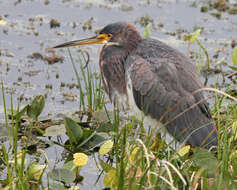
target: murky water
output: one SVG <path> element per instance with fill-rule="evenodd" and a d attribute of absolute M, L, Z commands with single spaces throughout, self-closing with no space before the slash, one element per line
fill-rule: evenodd
<path fill-rule="evenodd" d="M 175 47 L 186 54 L 188 45 L 183 42 L 183 36 L 194 31 L 196 27 L 204 29 L 201 35 L 201 41 L 207 49 L 212 64 L 224 57 L 227 64 L 231 66 L 231 54 L 232 50 L 231 45 L 232 40 L 237 40 L 237 15 L 231 15 L 223 12 L 220 20 L 210 14 L 213 10 L 206 13 L 200 13 L 200 7 L 201 5 L 192 1 L 183 1 L 141 0 L 132 1 L 126 0 L 87 0 L 66 0 L 52 1 L 40 0 L 14 1 L 0 0 L 0 17 L 8 23 L 4 26 L 0 26 L 0 81 L 4 82 L 6 101 L 8 108 L 10 104 L 10 97 L 11 93 L 15 107 L 19 102 L 19 96 L 23 97 L 22 105 L 29 103 L 34 96 L 40 94 L 47 94 L 46 106 L 42 115 L 48 117 L 49 114 L 65 113 L 77 110 L 79 106 L 79 96 L 73 101 L 67 101 L 63 95 L 66 92 L 71 92 L 78 96 L 79 92 L 75 87 L 71 89 L 67 86 L 63 87 L 62 83 L 67 84 L 76 83 L 75 77 L 67 50 L 57 50 L 56 54 L 64 57 L 64 61 L 60 63 L 50 64 L 46 61 L 30 57 L 33 53 L 37 52 L 44 56 L 51 55 L 45 49 L 66 41 L 78 39 L 94 35 L 94 32 L 109 23 L 120 21 L 125 21 L 135 25 L 140 32 L 144 32 L 144 27 L 140 24 L 150 19 L 152 24 L 151 31 L 151 36 L 158 38 Z M 98 61 L 101 45 L 87 46 L 91 59 L 90 65 L 99 73 Z M 93 170 L 93 166 L 86 166 L 82 173 L 86 176 L 82 186 L 86 189 L 95 185 L 90 182 L 95 181 L 96 175 L 88 174 L 91 169 Z M 50 19 L 55 19 L 60 22 L 60 26 L 55 28 L 50 28 Z M 0 93 L 0 120 L 4 119 L 2 99 L 2 93 Z M 220 75 L 211 76 L 208 85 L 213 84 Z M 77 48 L 71 48 L 72 53 L 74 58 L 77 59 Z M 223 66 L 224 71 L 228 71 L 228 66 Z M 53 152 L 55 150 L 50 150 L 49 154 Z"/>

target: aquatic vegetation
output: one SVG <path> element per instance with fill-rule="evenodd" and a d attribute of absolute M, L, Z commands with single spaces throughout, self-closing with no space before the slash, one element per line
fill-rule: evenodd
<path fill-rule="evenodd" d="M 83 171 L 89 170 L 87 166 L 92 163 L 98 171 L 98 180 L 103 181 L 104 186 L 113 189 L 227 189 L 236 189 L 237 153 L 237 101 L 236 97 L 228 91 L 231 86 L 236 86 L 234 80 L 229 81 L 222 92 L 214 88 L 208 88 L 203 90 L 209 90 L 214 100 L 212 108 L 212 114 L 218 128 L 218 135 L 219 141 L 217 155 L 203 149 L 185 146 L 175 150 L 153 131 L 146 131 L 142 121 L 138 121 L 135 117 L 125 117 L 120 114 L 117 108 L 108 111 L 105 99 L 105 94 L 101 84 L 101 77 L 94 74 L 90 68 L 89 62 L 91 61 L 85 52 L 79 51 L 79 63 L 71 59 L 77 81 L 80 98 L 78 105 L 79 110 L 73 114 L 64 115 L 61 119 L 55 120 L 47 118 L 41 121 L 40 116 L 44 110 L 45 102 L 45 96 L 41 95 L 37 96 L 27 105 L 21 109 L 19 104 L 16 109 L 11 102 L 11 108 L 7 110 L 4 89 L 2 82 L 2 91 L 5 119 L 5 127 L 7 132 L 8 142 L 1 143 L 0 159 L 2 178 L 0 182 L 3 189 L 78 189 L 78 183 L 83 182 Z M 199 39 L 201 31 L 197 30 L 184 38 L 190 46 L 197 45 L 201 51 L 197 53 L 197 57 L 209 58 L 208 52 Z M 63 151 L 59 153 L 61 157 L 53 163 L 48 157 L 46 149 L 53 146 L 61 147 Z M 231 70 L 235 72 L 237 56 L 237 49 L 233 50 Z M 205 66 L 204 59 L 199 58 L 200 64 Z M 230 77 L 230 74 L 224 73 L 224 77 Z M 144 33 L 148 34 L 149 25 Z M 236 75 L 232 73 L 231 77 L 235 79 Z M 216 66 L 210 64 L 210 69 Z M 217 80 L 216 87 L 220 86 Z"/>

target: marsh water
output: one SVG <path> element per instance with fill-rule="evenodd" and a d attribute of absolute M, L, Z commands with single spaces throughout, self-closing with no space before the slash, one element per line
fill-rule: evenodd
<path fill-rule="evenodd" d="M 98 0 L 28 0 L 24 1 L 18 0 L 11 1 L 5 0 L 0 0 L 0 18 L 6 22 L 4 25 L 0 25 L 0 81 L 3 81 L 4 85 L 7 107 L 10 107 L 10 99 L 12 95 L 13 104 L 17 106 L 20 100 L 22 106 L 29 103 L 35 95 L 43 94 L 47 94 L 46 102 L 46 106 L 41 116 L 42 118 L 59 117 L 58 114 L 70 115 L 74 111 L 78 110 L 79 106 L 79 92 L 75 85 L 76 79 L 68 53 L 66 49 L 58 50 L 54 52 L 49 52 L 45 49 L 67 41 L 79 39 L 92 36 L 100 29 L 104 26 L 112 22 L 123 21 L 133 24 L 137 27 L 138 31 L 143 32 L 146 25 L 150 23 L 150 33 L 151 37 L 157 38 L 187 54 L 188 50 L 187 42 L 184 42 L 184 36 L 195 31 L 198 27 L 202 29 L 200 40 L 208 52 L 212 66 L 220 60 L 224 60 L 221 64 L 216 66 L 227 74 L 232 72 L 228 65 L 232 65 L 231 56 L 233 49 L 233 43 L 237 41 L 237 15 L 225 12 L 221 12 L 221 17 L 218 18 L 212 14 L 218 11 L 214 9 L 204 13 L 200 11 L 201 7 L 205 1 L 171 0 Z M 104 181 L 100 181 L 95 185 L 98 173 L 92 160 L 89 164 L 82 169 L 81 174 L 85 177 L 80 187 L 82 189 L 101 189 Z M 103 46 L 97 45 L 85 47 L 90 55 L 90 66 L 95 72 L 99 72 L 98 60 L 100 51 Z M 56 160 L 60 163 L 62 149 L 54 145 L 45 151 L 51 160 Z M 208 81 L 207 86 L 212 86 L 218 81 L 223 81 L 223 72 L 208 75 Z M 2 95 L 0 92 L 0 119 L 2 123 L 4 119 Z M 44 57 L 48 57 L 56 55 L 60 57 L 60 61 L 56 63 L 48 61 Z M 78 48 L 71 48 L 72 55 L 75 60 L 78 60 Z M 192 45 L 188 48 L 198 52 L 200 51 L 198 46 Z M 225 78 L 225 82 L 228 82 L 229 78 Z"/>

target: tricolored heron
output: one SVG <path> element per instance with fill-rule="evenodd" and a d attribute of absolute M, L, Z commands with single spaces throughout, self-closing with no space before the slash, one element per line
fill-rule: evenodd
<path fill-rule="evenodd" d="M 116 105 L 125 109 L 129 109 L 136 113 L 140 112 L 154 120 L 163 126 L 162 128 L 177 141 L 195 146 L 201 146 L 205 148 L 209 148 L 213 146 L 217 146 L 217 131 L 209 110 L 208 104 L 202 91 L 200 90 L 203 86 L 196 72 L 195 68 L 190 62 L 188 58 L 178 51 L 156 39 L 143 39 L 134 26 L 123 22 L 119 22 L 105 26 L 98 35 L 90 38 L 68 42 L 54 47 L 59 48 L 89 44 L 104 44 L 100 57 L 99 63 L 105 90 L 111 101 Z"/>

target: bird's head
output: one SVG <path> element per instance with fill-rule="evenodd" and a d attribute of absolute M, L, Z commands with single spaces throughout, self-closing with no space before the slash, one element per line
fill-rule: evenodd
<path fill-rule="evenodd" d="M 118 22 L 116 23 L 110 24 L 106 26 L 101 30 L 99 34 L 90 38 L 89 38 L 67 42 L 56 46 L 53 48 L 61 48 L 73 46 L 78 46 L 90 44 L 99 44 L 112 45 L 123 46 L 129 48 L 131 48 L 137 44 L 141 39 L 141 38 L 135 27 L 129 24 L 122 22 Z"/>

